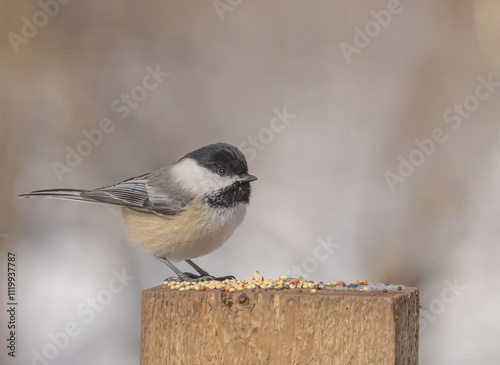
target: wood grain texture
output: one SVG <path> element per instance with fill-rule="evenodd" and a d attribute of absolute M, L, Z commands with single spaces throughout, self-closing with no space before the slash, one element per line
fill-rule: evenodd
<path fill-rule="evenodd" d="M 296 290 L 251 292 L 247 290 L 233 293 L 216 291 L 177 291 L 159 286 L 143 291 L 142 299 L 141 365 L 166 364 L 391 364 L 418 364 L 419 293 L 414 287 L 396 292 L 322 291 L 312 294 L 308 289 L 300 293 Z"/>

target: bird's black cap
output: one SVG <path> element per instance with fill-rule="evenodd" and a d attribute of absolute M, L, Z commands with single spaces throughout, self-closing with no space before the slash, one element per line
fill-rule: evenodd
<path fill-rule="evenodd" d="M 184 158 L 190 158 L 196 160 L 201 165 L 214 172 L 216 172 L 221 168 L 226 169 L 229 175 L 238 175 L 247 174 L 248 172 L 247 162 L 245 157 L 241 151 L 235 146 L 225 143 L 215 143 L 200 148 L 185 155 Z"/>

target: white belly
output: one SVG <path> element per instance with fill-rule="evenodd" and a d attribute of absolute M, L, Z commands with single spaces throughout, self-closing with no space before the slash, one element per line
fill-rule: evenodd
<path fill-rule="evenodd" d="M 243 220 L 246 213 L 246 204 L 241 204 L 235 208 L 212 209 L 200 203 L 201 208 L 196 209 L 187 207 L 185 211 L 173 216 L 162 216 L 142 213 L 126 208 L 122 208 L 123 221 L 130 238 L 145 250 L 157 257 L 165 257 L 170 260 L 177 261 L 195 258 L 210 253 L 224 244 Z"/>

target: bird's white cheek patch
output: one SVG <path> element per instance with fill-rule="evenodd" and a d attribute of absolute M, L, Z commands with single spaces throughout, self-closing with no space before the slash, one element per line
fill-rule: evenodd
<path fill-rule="evenodd" d="M 203 196 L 225 188 L 237 181 L 238 177 L 222 177 L 206 168 L 201 166 L 195 161 L 191 159 L 185 159 L 172 166 L 172 173 L 176 182 L 183 187 L 189 192 L 193 193 L 199 196 Z"/>

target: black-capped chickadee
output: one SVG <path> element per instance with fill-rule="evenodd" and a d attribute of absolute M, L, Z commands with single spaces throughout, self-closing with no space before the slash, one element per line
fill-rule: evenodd
<path fill-rule="evenodd" d="M 245 157 L 239 149 L 231 145 L 222 143 L 208 145 L 187 154 L 175 163 L 150 173 L 122 181 L 114 185 L 92 190 L 58 189 L 33 191 L 19 196 L 24 197 L 41 196 L 115 205 L 121 206 L 123 222 L 131 239 L 159 259 L 174 271 L 178 280 L 193 281 L 215 279 L 190 259 L 210 253 L 224 244 L 244 219 L 251 192 L 250 182 L 258 179 L 249 174 Z M 170 262 L 184 260 L 200 274 L 198 275 L 181 271 Z M 221 280 L 232 276 L 215 278 Z"/>

